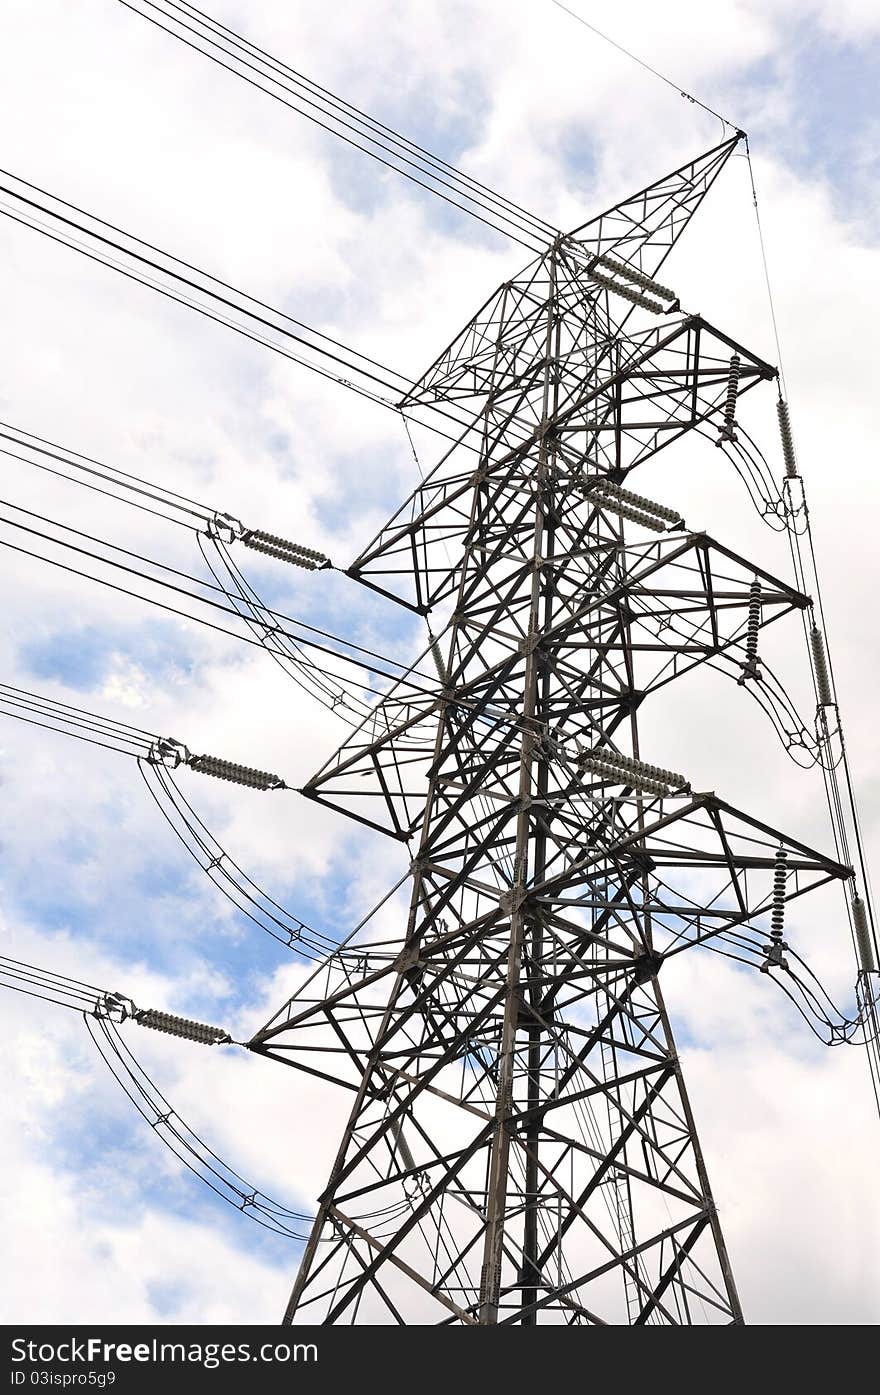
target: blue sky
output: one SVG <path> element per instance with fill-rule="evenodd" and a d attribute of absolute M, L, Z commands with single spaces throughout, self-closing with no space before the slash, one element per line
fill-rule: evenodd
<path fill-rule="evenodd" d="M 3 21 L 10 166 L 403 369 L 417 372 L 524 255 L 461 215 L 217 73 L 108 0 L 87 0 L 78 19 L 54 0 L 52 24 L 14 3 Z M 416 482 L 409 446 L 395 420 L 297 369 L 22 231 L 3 228 L 0 261 L 10 322 L 0 400 L 2 417 L 226 508 L 252 525 L 302 538 L 345 565 Z M 794 403 L 801 415 L 842 671 L 852 694 L 851 740 L 866 793 L 880 787 L 870 697 L 880 666 L 866 651 L 865 618 L 877 581 L 869 524 L 879 501 L 865 462 L 852 466 L 865 517 L 840 525 L 834 459 L 856 461 L 872 439 L 867 377 L 848 378 L 841 347 L 868 339 L 880 220 L 877 161 L 879 24 L 871 6 L 721 4 L 634 7 L 631 15 L 580 7 L 703 98 L 749 123 Z M 218 1 L 214 13 L 396 127 L 551 218 L 575 223 L 717 139 L 719 126 L 548 6 L 422 2 L 405 33 L 391 0 L 338 10 Z M 117 1090 L 75 1018 L 16 999 L 8 1023 L 17 1210 L 36 1206 L 54 1246 L 6 1296 L 15 1316 L 74 1321 L 115 1313 L 120 1320 L 276 1320 L 285 1302 L 296 1250 L 225 1206 L 175 1165 Z M 0 735 L 7 811 L 3 818 L 4 950 L 131 993 L 139 1002 L 254 1029 L 296 979 L 283 949 L 230 911 L 160 820 L 129 760 L 7 723 Z M 847 1225 L 846 1199 L 873 1194 L 857 1157 L 841 1172 L 822 1160 L 824 1133 L 805 1102 L 820 1081 L 832 1121 L 845 1112 L 850 1152 L 869 1149 L 864 1068 L 815 1049 L 773 999 L 711 964 L 676 965 L 680 1043 L 691 1054 L 705 1140 L 758 1321 L 876 1313 L 878 1275 L 863 1235 L 842 1244 L 834 1266 L 825 1264 L 829 1240 Z M 265 656 L 12 561 L 6 577 L 17 598 L 4 648 L 7 679 L 302 782 L 346 734 L 288 683 Z M 310 924 L 340 934 L 403 872 L 400 851 L 285 794 L 256 796 L 190 777 L 185 790 L 204 820 L 261 885 Z M 133 1045 L 233 1166 L 291 1205 L 311 1205 L 334 1138 L 333 1111 L 280 1067 L 249 1058 L 229 1066 L 140 1040 Z M 790 820 L 817 820 L 818 790 L 784 785 L 756 718 L 731 707 L 743 745 L 730 751 L 712 724 L 714 693 L 697 685 L 657 722 L 666 753 L 703 765 L 747 808 L 771 799 Z M 741 321 L 751 343 L 773 357 L 743 171 L 732 170 L 681 268 L 709 319 Z M 339 576 L 287 575 L 249 558 L 248 573 L 270 605 L 390 654 L 413 652 L 421 626 Z M 680 485 L 721 535 L 727 526 L 771 564 L 734 491 L 680 475 Z M 170 527 L 125 522 L 127 544 L 195 570 L 199 560 Z M 797 1176 L 798 1205 L 779 1212 L 785 1137 L 817 1157 L 815 1178 Z M 735 1171 L 756 1147 L 767 1159 L 767 1182 L 739 1189 Z M 760 1235 L 791 1258 L 784 1283 L 755 1259 Z M 214 1273 L 200 1288 L 185 1257 L 198 1244 Z M 74 502 L 74 527 L 118 517 Z M 804 1206 L 816 1216 L 813 1247 L 801 1233 Z M 806 308 L 804 288 L 820 268 L 824 283 Z M 427 468 L 437 450 L 423 432 L 416 441 Z M 876 847 L 877 815 L 868 799 L 866 833 Z M 304 1158 L 310 1122 L 324 1141 Z M 831 975 L 847 976 L 822 941 Z M 44 492 L 60 517 L 69 501 Z M 153 1253 L 134 1277 L 131 1258 Z"/>
<path fill-rule="evenodd" d="M 791 166 L 813 178 L 820 177 L 828 182 L 837 209 L 845 217 L 858 223 L 873 242 L 880 234 L 876 193 L 878 177 L 877 133 L 880 116 L 877 76 L 880 65 L 880 39 L 847 41 L 831 38 L 814 24 L 806 27 L 793 44 L 794 65 L 790 80 L 800 95 L 793 122 L 780 133 L 782 149 Z"/>

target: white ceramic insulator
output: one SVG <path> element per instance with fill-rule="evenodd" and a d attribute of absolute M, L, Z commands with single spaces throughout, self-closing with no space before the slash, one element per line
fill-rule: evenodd
<path fill-rule="evenodd" d="M 613 279 L 593 270 L 589 274 L 592 279 L 606 289 L 637 305 L 647 309 L 655 314 L 665 313 L 662 304 L 615 282 Z"/>
<path fill-rule="evenodd" d="M 680 522 L 681 514 L 644 496 L 629 491 L 609 481 L 603 481 L 598 487 L 602 492 L 631 505 L 644 512 L 651 513 L 670 522 Z"/>
<path fill-rule="evenodd" d="M 224 1030 L 200 1022 L 155 1010 L 147 1010 L 134 1014 L 134 1020 L 138 1025 L 206 1045 L 211 1045 L 231 1042 L 230 1034 Z"/>
<path fill-rule="evenodd" d="M 664 300 L 673 301 L 678 297 L 668 288 L 663 286 L 646 274 L 624 262 L 620 261 L 609 254 L 603 254 L 598 260 L 600 264 L 642 288 L 652 292 Z"/>
<path fill-rule="evenodd" d="M 429 639 L 429 644 L 432 657 L 440 680 L 444 687 L 449 687 L 448 673 L 437 640 L 432 634 Z"/>
<path fill-rule="evenodd" d="M 796 478 L 798 474 L 796 458 L 791 429 L 788 404 L 780 397 L 777 402 L 777 412 L 786 474 L 787 478 Z"/>
<path fill-rule="evenodd" d="M 810 633 L 810 642 L 813 659 L 819 706 L 834 706 L 834 701 L 828 667 L 823 635 L 820 629 L 814 625 Z"/>
<path fill-rule="evenodd" d="M 875 971 L 875 963 L 869 923 L 866 904 L 860 896 L 856 895 L 852 902 L 853 921 L 859 957 L 862 969 L 869 973 Z"/>

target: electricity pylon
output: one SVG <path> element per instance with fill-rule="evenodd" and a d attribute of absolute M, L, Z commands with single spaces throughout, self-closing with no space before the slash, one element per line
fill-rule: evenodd
<path fill-rule="evenodd" d="M 442 626 L 436 690 L 400 683 L 305 787 L 304 793 L 410 845 L 412 888 L 408 919 L 396 937 L 367 925 L 358 940 L 364 956 L 331 959 L 254 1038 L 253 1048 L 349 1088 L 352 1108 L 291 1297 L 287 1320 L 474 1324 L 742 1322 L 741 1310 L 658 978 L 666 958 L 775 915 L 767 965 L 781 962 L 784 901 L 852 871 L 654 764 L 639 744 L 638 711 L 648 696 L 708 659 L 745 682 L 756 676 L 758 630 L 810 600 L 623 484 L 632 471 L 693 429 L 734 431 L 736 400 L 777 371 L 699 316 L 685 315 L 656 274 L 737 144 L 738 135 L 564 237 L 496 292 L 402 402 L 409 417 L 443 403 L 470 410 L 474 422 L 349 570 L 353 576 Z"/>

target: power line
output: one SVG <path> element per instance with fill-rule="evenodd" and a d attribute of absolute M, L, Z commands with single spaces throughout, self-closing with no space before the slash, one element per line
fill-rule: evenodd
<path fill-rule="evenodd" d="M 815 888 L 852 881 L 834 761 L 826 763 L 836 861 L 643 759 L 638 731 L 642 699 L 689 668 L 741 649 L 740 681 L 759 679 L 757 637 L 763 624 L 808 600 L 745 560 L 694 533 L 650 554 L 625 531 L 624 521 L 685 530 L 680 514 L 620 488 L 630 469 L 659 450 L 658 433 L 671 426 L 676 437 L 706 421 L 699 382 L 727 392 L 726 437 L 732 437 L 742 359 L 720 362 L 706 325 L 687 321 L 688 352 L 643 337 L 638 362 L 584 289 L 584 274 L 556 243 L 467 326 L 486 404 L 479 469 L 430 498 L 424 485 L 370 546 L 360 577 L 413 574 L 421 613 L 453 597 L 448 663 L 438 658 L 439 686 L 411 668 L 268 609 L 218 546 L 233 586 L 209 582 L 25 509 L 4 521 L 29 543 L 14 549 L 265 648 L 261 628 L 280 639 L 273 657 L 299 664 L 300 646 L 396 684 L 361 736 L 350 737 L 301 792 L 409 845 L 412 894 L 391 954 L 364 933 L 362 967 L 335 948 L 247 1045 L 354 1091 L 356 1102 L 317 1214 L 288 1312 L 332 1323 L 386 1302 L 397 1321 L 421 1320 L 429 1303 L 441 1322 L 613 1321 L 612 1273 L 623 1280 L 629 1322 L 692 1322 L 695 1305 L 735 1324 L 742 1316 L 657 976 L 663 960 L 702 945 L 771 974 L 818 1035 L 876 1043 L 876 1005 L 865 948 L 855 1017 L 836 1021 L 829 997 L 782 940 L 784 907 Z M 266 931 L 319 956 L 325 936 L 311 938 L 230 861 L 176 790 L 161 758 L 215 774 L 223 763 L 162 740 L 141 754 L 145 734 L 16 689 L 5 689 L 11 714 L 87 739 L 118 741 L 138 766 L 177 834 L 224 894 Z M 669 251 L 706 189 L 695 163 L 615 208 L 616 251 L 602 284 L 637 308 L 653 305 L 630 287 L 650 285 L 642 252 Z M 156 1131 L 168 1128 L 178 1156 L 241 1208 L 257 1204 L 177 1127 L 98 1006 L 93 1015 L 113 1070 Z M 615 360 L 616 459 L 597 441 L 595 417 L 584 418 L 584 388 L 609 353 Z M 380 366 L 311 331 L 281 329 L 270 310 L 259 335 L 284 333 L 335 364 L 354 362 L 365 396 L 383 389 Z M 477 1116 L 454 1153 L 435 1100 Z M 165 293 L 165 253 L 146 258 L 148 283 Z M 234 617 L 246 634 L 185 611 L 184 604 Z M 633 459 L 622 448 L 630 420 L 647 444 Z M 131 274 L 118 229 L 107 263 Z M 186 1023 L 195 1040 L 231 1040 L 217 1029 Z M 37 229 L 57 237 L 57 211 L 39 210 Z M 53 474 L 80 468 L 29 448 Z M 462 558 L 437 565 L 437 546 L 455 540 Z M 126 586 L 90 572 L 82 558 L 125 576 Z M 98 477 L 90 465 L 89 487 L 125 489 L 108 474 Z M 214 294 L 176 268 L 187 294 Z M 758 494 L 765 477 L 733 455 Z M 355 802 L 367 796 L 380 813 L 362 818 Z M 174 1019 L 152 1011 L 136 1019 L 154 1026 Z M 503 434 L 517 417 L 525 447 Z M 567 1262 L 596 1252 L 594 1270 Z M 160 13 L 200 14 L 170 1 Z M 222 313 L 243 314 L 236 291 Z M 593 483 L 574 491 L 575 470 Z M 55 988 L 42 978 L 24 991 Z"/>
<path fill-rule="evenodd" d="M 79 253 L 239 334 L 397 414 L 412 384 L 411 379 L 257 298 L 5 170 L 0 170 L 1 215 Z M 448 440 L 458 442 L 475 427 L 472 416 L 440 404 L 429 404 L 430 412 L 449 423 L 445 428 L 431 418 L 421 424 Z M 302 349 L 318 357 L 305 358 Z"/>
<path fill-rule="evenodd" d="M 307 960 L 324 960 L 339 949 L 339 941 L 318 931 L 276 901 L 244 871 L 208 828 L 185 797 L 168 767 L 143 759 L 138 759 L 139 771 L 152 801 L 175 836 L 227 901 L 256 926 L 274 939 Z"/>
<path fill-rule="evenodd" d="M 84 740 L 136 758 L 148 757 L 158 739 L 154 734 L 110 718 L 100 716 L 84 709 L 7 684 L 0 683 L 0 712 L 7 716 Z"/>
<path fill-rule="evenodd" d="M 38 470 L 79 485 L 165 520 L 196 531 L 206 531 L 216 514 L 215 510 L 148 480 L 106 464 L 4 422 L 0 422 L 0 453 Z M 95 480 L 110 487 L 104 489 Z"/>
<path fill-rule="evenodd" d="M 221 533 L 248 546 L 251 533 L 229 515 L 200 504 L 141 477 L 126 472 L 0 422 L 0 453 L 31 467 L 190 530 L 196 535 L 199 550 L 218 592 L 234 600 L 249 629 L 280 666 L 296 682 L 344 720 L 359 723 L 369 714 L 370 704 L 363 700 L 361 684 L 343 675 L 330 675 L 295 640 L 282 637 L 274 618 L 235 563 Z M 223 585 L 216 567 L 217 559 L 224 565 L 231 585 Z M 93 536 L 69 530 L 73 534 L 96 542 Z M 208 546 L 215 552 L 215 562 L 208 557 Z M 195 582 L 187 573 L 177 573 Z M 141 554 L 126 553 L 144 560 Z"/>
<path fill-rule="evenodd" d="M 80 566 L 67 563 L 0 538 L 0 546 L 84 579 L 260 649 L 266 649 L 265 639 L 257 635 L 248 617 L 237 605 L 227 606 L 215 598 L 217 594 L 234 601 L 236 597 L 216 582 L 206 582 L 177 569 L 14 505 L 6 505 L 34 519 L 48 523 L 62 534 L 58 537 L 0 514 L 0 522 L 21 532 L 144 581 L 153 586 L 244 621 L 246 634 L 145 593 L 125 587 Z M 260 602 L 260 609 L 268 618 L 271 635 L 355 667 L 360 673 L 385 679 L 397 687 L 435 704 L 437 697 L 436 676 L 417 666 L 429 653 L 428 649 L 411 665 L 394 660 L 323 629 L 270 609 Z M 486 727 L 500 725 L 519 730 L 529 729 L 506 711 L 463 696 L 457 702 L 464 711 L 472 707 L 479 711 L 479 723 Z M 126 563 L 68 540 L 65 533 L 117 552 L 128 559 Z M 303 660 L 322 677 L 345 682 L 344 677 L 322 666 L 316 659 Z M 389 690 L 375 688 L 365 681 L 360 684 L 360 691 L 380 700 L 389 697 Z M 129 564 L 139 560 L 178 579 L 174 582 Z M 178 584 L 185 579 L 211 594 L 206 595 Z M 46 724 L 9 710 L 5 715 L 18 716 L 37 725 Z M 306 634 L 288 630 L 286 625 L 295 625 Z"/>
<path fill-rule="evenodd" d="M 763 228 L 758 201 L 755 178 L 748 136 L 745 137 L 745 147 L 753 206 L 754 210 L 764 277 L 780 375 L 780 395 L 787 399 L 788 395 L 785 378 L 782 350 L 774 300 Z"/>
<path fill-rule="evenodd" d="M 733 122 L 694 96 L 650 64 L 606 34 L 559 0 L 550 0 L 554 5 L 606 43 L 618 51 L 669 87 L 688 102 L 699 107 L 723 123 L 725 127 L 735 130 L 739 130 L 738 123 Z"/>
<path fill-rule="evenodd" d="M 101 1057 L 131 1103 L 161 1141 L 186 1167 L 216 1194 L 250 1219 L 275 1232 L 296 1239 L 305 1238 L 297 1225 L 308 1225 L 311 1216 L 282 1206 L 253 1187 L 223 1161 L 177 1113 L 130 1051 L 112 1020 L 85 1015 L 84 1020 L 89 1034 Z"/>
<path fill-rule="evenodd" d="M 170 0 L 154 3 L 149 0 L 119 0 L 127 8 L 171 36 L 330 133 L 491 228 L 532 251 L 540 251 L 560 233 L 549 224 L 530 213 L 369 116 L 193 6 L 177 4 Z"/>
<path fill-rule="evenodd" d="M 241 609 L 217 599 L 218 594 L 228 600 L 233 598 L 215 583 L 203 581 L 182 571 L 30 511 L 7 505 L 58 530 L 61 536 L 57 536 L 12 518 L 0 516 L 0 521 L 22 533 L 91 560 L 226 615 L 242 619 Z M 433 676 L 335 635 L 328 631 L 273 610 L 268 613 L 284 637 L 394 682 L 402 681 L 425 696 L 433 696 Z M 88 579 L 230 635 L 247 643 L 262 647 L 259 641 L 237 631 L 210 621 L 199 615 L 176 608 L 142 592 L 128 590 L 102 577 L 2 539 L 0 545 Z M 123 561 L 81 545 L 83 541 L 92 542 L 129 560 Z M 177 579 L 171 580 L 130 564 L 139 561 Z M 412 674 L 430 681 L 431 687 L 421 687 L 413 681 Z M 181 585 L 182 580 L 191 582 L 198 590 Z M 287 630 L 286 625 L 296 625 L 299 632 Z M 80 542 L 69 541 L 65 534 L 78 538 Z"/>
<path fill-rule="evenodd" d="M 343 719 L 359 723 L 370 712 L 369 704 L 344 689 L 354 681 L 339 675 L 331 679 L 293 639 L 285 640 L 279 633 L 274 618 L 235 563 L 220 533 L 228 530 L 229 539 L 240 540 L 247 546 L 251 533 L 229 515 L 195 503 L 156 484 L 0 422 L 0 452 L 7 457 L 195 532 L 202 557 L 215 582 L 217 592 L 237 600 L 241 615 L 254 618 L 248 628 L 286 673 Z M 205 548 L 209 545 L 225 568 L 233 589 L 223 583 Z M 96 542 L 92 535 L 76 533 Z M 195 582 L 187 573 L 177 573 Z M 103 489 L 96 479 L 109 486 Z"/>
<path fill-rule="evenodd" d="M 131 1103 L 164 1145 L 205 1185 L 251 1220 L 282 1235 L 301 1240 L 308 1236 L 295 1227 L 312 1224 L 315 1214 L 296 1211 L 277 1202 L 253 1186 L 226 1163 L 176 1111 L 123 1039 L 118 1026 L 151 1016 L 140 1011 L 128 997 L 9 956 L 0 956 L 0 986 L 80 1013 L 96 1049 Z M 402 1209 L 399 1205 L 358 1213 L 362 1219 L 389 1224 Z"/>
<path fill-rule="evenodd" d="M 0 955 L 0 986 L 74 1011 L 82 1015 L 92 1040 L 123 1091 L 166 1146 L 213 1191 L 263 1225 L 294 1238 L 306 1238 L 293 1226 L 312 1221 L 313 1216 L 284 1208 L 249 1185 L 214 1152 L 178 1115 L 121 1038 L 117 1023 L 144 1018 L 130 998 L 23 961 Z"/>
<path fill-rule="evenodd" d="M 359 725 L 370 714 L 371 706 L 363 697 L 362 683 L 320 667 L 312 656 L 305 653 L 297 642 L 282 635 L 272 621 L 270 611 L 232 559 L 228 547 L 216 536 L 211 536 L 210 544 L 229 576 L 232 588 L 223 587 L 218 572 L 209 559 L 203 539 L 198 539 L 199 547 L 208 569 L 218 585 L 229 595 L 236 595 L 250 631 L 284 672 L 337 716 L 353 725 Z"/>
<path fill-rule="evenodd" d="M 277 940 L 308 959 L 323 958 L 338 951 L 339 942 L 290 913 L 257 885 L 213 836 L 178 787 L 174 777 L 174 758 L 187 748 L 149 732 L 56 699 L 7 684 L 0 684 L 0 713 L 57 734 L 87 742 L 135 759 L 150 796 L 174 833 L 223 894 L 245 916 Z M 93 985 L 75 984 L 76 990 L 69 1005 L 79 1008 L 84 1000 L 99 1002 L 107 995 Z M 0 957 L 0 983 L 15 987 L 3 977 L 3 966 L 14 963 Z M 47 974 L 45 988 L 55 981 Z M 18 977 L 25 981 L 23 968 Z"/>
<path fill-rule="evenodd" d="M 385 388 L 405 389 L 411 384 L 405 376 L 383 367 L 376 360 L 311 327 L 234 286 L 96 216 L 5 169 L 0 172 L 7 183 L 0 183 L 0 192 L 13 202 L 11 208 L 0 207 L 0 212 L 66 244 L 131 276 L 132 272 L 111 259 L 114 252 L 131 259 L 131 264 L 146 268 L 148 273 L 167 278 L 186 292 L 203 293 L 214 302 L 327 357 L 334 362 L 358 373 L 364 380 Z M 144 280 L 145 272 L 134 277 L 166 294 L 160 285 Z M 89 239 L 85 245 L 73 240 L 76 233 Z M 36 221 L 41 216 L 50 220 L 47 226 Z M 189 307 L 203 310 L 188 300 Z"/>
<path fill-rule="evenodd" d="M 0 954 L 0 986 L 31 996 L 35 996 L 78 1012 L 126 1011 L 130 1000 L 89 983 Z"/>

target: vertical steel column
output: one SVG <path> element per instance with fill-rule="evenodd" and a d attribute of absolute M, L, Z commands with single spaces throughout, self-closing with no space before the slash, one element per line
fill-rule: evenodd
<path fill-rule="evenodd" d="M 535 472 L 531 591 L 528 616 L 522 710 L 522 734 L 518 790 L 519 800 L 511 907 L 510 941 L 498 1076 L 494 1133 L 490 1156 L 485 1236 L 481 1282 L 480 1323 L 487 1326 L 498 1320 L 510 1145 L 510 1119 L 513 1105 L 515 1042 L 522 993 L 521 965 L 524 940 L 528 926 L 524 905 L 529 869 L 533 767 L 543 735 L 538 689 L 539 666 L 537 656 L 543 588 L 542 567 L 547 497 L 545 492 L 549 456 L 547 430 L 551 417 L 552 388 L 557 369 L 553 335 L 557 324 L 556 287 L 557 258 L 555 246 L 547 258 L 549 277 L 541 431 Z M 529 1226 L 532 1248 L 530 1259 L 536 1252 L 536 1196 L 531 1207 Z M 532 1160 L 532 1186 L 537 1187 L 537 1172 Z M 525 1187 L 529 1191 L 529 1168 Z"/>

